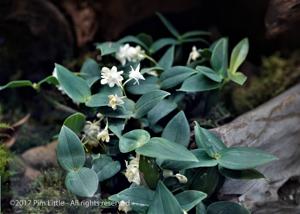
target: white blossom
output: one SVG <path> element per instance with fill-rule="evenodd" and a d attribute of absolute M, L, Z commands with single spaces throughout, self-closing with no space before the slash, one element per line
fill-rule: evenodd
<path fill-rule="evenodd" d="M 98 140 L 97 137 L 100 131 L 100 123 L 99 121 L 95 122 L 87 121 L 85 125 L 83 130 L 85 138 L 88 143 L 88 144 L 92 145 L 96 145 L 98 144 Z"/>
<path fill-rule="evenodd" d="M 124 104 L 124 100 L 123 102 L 122 97 L 119 97 L 119 96 L 115 94 L 116 95 L 109 95 L 108 98 L 109 99 L 108 106 L 109 106 L 114 110 L 118 109 L 117 108 L 117 106 L 122 105 Z"/>
<path fill-rule="evenodd" d="M 121 211 L 125 212 L 126 213 L 132 210 L 132 209 L 129 202 L 127 202 L 123 200 L 122 199 L 119 203 L 118 210 Z"/>
<path fill-rule="evenodd" d="M 174 174 L 172 170 L 164 169 L 163 172 L 163 177 L 166 178 L 174 176 Z"/>
<path fill-rule="evenodd" d="M 140 73 L 140 64 L 138 64 L 138 66 L 134 69 L 131 65 L 131 71 L 129 73 L 129 79 L 131 80 L 135 80 L 135 83 L 133 84 L 139 84 L 139 80 L 145 80 L 144 76 Z"/>
<path fill-rule="evenodd" d="M 116 66 L 114 66 L 110 69 L 106 67 L 103 67 L 101 71 L 101 84 L 103 85 L 108 84 L 109 87 L 114 87 L 116 85 L 121 86 L 123 80 L 122 73 L 123 75 L 123 71 L 118 71 Z"/>
<path fill-rule="evenodd" d="M 177 173 L 175 176 L 178 180 L 180 183 L 184 184 L 188 182 L 188 179 L 186 178 L 187 177 L 181 174 Z"/>
<path fill-rule="evenodd" d="M 126 162 L 126 168 L 125 175 L 130 183 L 134 182 L 135 183 L 138 185 L 140 185 L 141 181 L 139 171 L 139 157 L 136 157 L 131 160 L 130 159 L 129 165 L 127 161 Z"/>
<path fill-rule="evenodd" d="M 190 53 L 191 60 L 195 61 L 196 59 L 200 57 L 200 54 L 197 49 L 195 45 L 194 47 L 193 45 L 192 50 Z"/>
<path fill-rule="evenodd" d="M 119 60 L 122 65 L 125 65 L 126 63 L 126 61 L 135 62 L 143 60 L 145 57 L 145 51 L 140 48 L 142 47 L 139 46 L 133 47 L 128 44 L 124 44 L 126 45 L 121 46 L 117 52 L 116 55 L 116 59 Z"/>
<path fill-rule="evenodd" d="M 103 142 L 107 142 L 107 144 L 110 140 L 109 132 L 108 131 L 107 126 L 106 128 L 102 130 L 102 131 L 98 133 L 97 138 L 97 139 L 102 141 Z"/>

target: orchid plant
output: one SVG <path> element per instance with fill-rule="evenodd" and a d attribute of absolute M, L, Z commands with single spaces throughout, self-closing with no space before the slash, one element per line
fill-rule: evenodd
<path fill-rule="evenodd" d="M 58 136 L 57 157 L 61 167 L 66 170 L 65 184 L 68 190 L 80 197 L 94 197 L 104 200 L 105 185 L 110 182 L 117 186 L 127 178 L 128 184 L 121 192 L 110 195 L 108 199 L 119 203 L 119 211 L 135 213 L 187 213 L 193 210 L 197 213 L 232 213 L 239 214 L 250 213 L 244 206 L 235 203 L 222 201 L 212 203 L 211 199 L 222 183 L 224 177 L 239 179 L 257 179 L 265 177 L 254 168 L 276 159 L 274 156 L 253 148 L 231 148 L 225 145 L 219 137 L 209 130 L 202 127 L 199 121 L 192 121 L 188 116 L 186 101 L 200 94 L 213 94 L 231 81 L 240 85 L 246 81 L 246 76 L 237 70 L 247 56 L 249 46 L 247 38 L 240 41 L 233 49 L 229 58 L 227 38 L 222 38 L 210 45 L 203 38 L 209 34 L 200 30 L 180 34 L 168 20 L 158 13 L 159 18 L 174 37 L 163 38 L 153 42 L 152 37 L 148 35 L 128 36 L 118 41 L 96 44 L 102 59 L 98 62 L 92 59 L 87 59 L 79 73 L 73 73 L 63 66 L 56 64 L 52 75 L 37 83 L 29 81 L 12 81 L 0 89 L 29 86 L 39 91 L 45 83 L 54 85 L 77 105 L 78 111 L 66 118 Z M 182 48 L 187 46 L 193 44 L 190 54 L 186 57 L 182 57 Z M 205 48 L 197 48 L 194 44 L 201 45 Z M 191 139 L 191 127 L 195 136 Z"/>

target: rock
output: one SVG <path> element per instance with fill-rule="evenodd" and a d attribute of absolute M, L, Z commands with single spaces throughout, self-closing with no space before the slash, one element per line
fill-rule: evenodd
<path fill-rule="evenodd" d="M 220 192 L 220 199 L 231 199 L 241 202 L 248 207 L 255 213 L 269 213 L 273 212 L 282 214 L 287 213 L 299 213 L 299 203 L 288 204 L 283 200 L 283 196 L 279 190 L 292 179 L 300 175 L 300 125 L 300 83 L 277 97 L 271 100 L 257 108 L 237 118 L 230 123 L 215 129 L 216 133 L 221 137 L 228 146 L 243 146 L 256 147 L 277 156 L 280 160 L 274 161 L 258 169 L 268 178 L 251 181 L 232 180 L 228 179 L 225 183 Z M 284 194 L 289 196 L 289 193 Z"/>
<path fill-rule="evenodd" d="M 21 156 L 26 164 L 37 169 L 51 167 L 56 166 L 58 165 L 56 159 L 56 151 L 57 141 L 53 142 L 44 146 L 39 146 L 28 150 L 21 155 L 23 156 Z"/>

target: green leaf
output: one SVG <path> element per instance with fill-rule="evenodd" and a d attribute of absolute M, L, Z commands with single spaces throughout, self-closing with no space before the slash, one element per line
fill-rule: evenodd
<path fill-rule="evenodd" d="M 163 99 L 165 100 L 162 100 L 154 107 L 148 112 L 147 117 L 149 121 L 150 124 L 153 125 L 157 123 L 160 120 L 166 116 L 170 113 L 177 108 L 177 104 L 169 100 Z"/>
<path fill-rule="evenodd" d="M 109 101 L 108 96 L 108 95 L 100 93 L 96 94 L 95 94 L 90 97 L 86 103 L 86 106 L 91 107 L 96 107 L 107 106 Z"/>
<path fill-rule="evenodd" d="M 84 166 L 85 160 L 85 154 L 83 146 L 80 140 L 77 136 L 72 130 L 65 126 L 63 126 L 59 134 L 58 141 L 59 142 L 57 146 L 57 157 L 60 164 L 66 171 L 77 170 Z"/>
<path fill-rule="evenodd" d="M 235 148 L 231 148 L 225 149 L 220 152 L 220 157 L 218 160 L 219 165 L 226 168 L 236 170 L 251 169 L 278 159 L 275 156 L 254 148 L 248 148 L 244 147 L 244 148 L 237 147 Z"/>
<path fill-rule="evenodd" d="M 149 50 L 148 49 L 147 45 L 138 38 L 135 36 L 130 35 L 128 36 L 127 36 L 123 38 L 118 41 L 119 44 L 130 43 L 134 43 L 139 45 L 145 49 L 145 50 Z"/>
<path fill-rule="evenodd" d="M 65 184 L 68 190 L 70 191 L 74 194 L 78 196 L 85 197 L 93 197 L 98 188 L 98 183 L 99 183 L 97 175 L 94 170 L 87 168 L 83 167 L 85 168 L 82 168 L 77 171 L 73 171 L 68 173 L 65 180 Z"/>
<path fill-rule="evenodd" d="M 58 81 L 60 85 L 64 91 L 73 101 L 77 102 L 82 103 L 86 102 L 91 95 L 91 92 L 89 86 L 85 80 L 80 77 L 77 76 L 73 73 L 69 71 L 69 70 L 58 64 L 55 64 L 56 69 L 57 71 L 57 75 Z"/>
<path fill-rule="evenodd" d="M 216 82 L 212 81 L 202 74 L 200 73 L 190 77 L 184 81 L 179 91 L 190 92 L 198 92 L 207 91 L 219 88 L 220 86 L 220 84 Z"/>
<path fill-rule="evenodd" d="M 198 162 L 198 160 L 195 155 L 186 148 L 183 146 L 179 144 L 171 142 L 163 138 L 160 138 L 156 137 L 151 139 L 148 143 L 143 146 L 136 149 L 136 152 L 145 156 L 161 159 L 169 160 L 184 161 Z"/>
<path fill-rule="evenodd" d="M 227 169 L 223 167 L 219 167 L 219 172 L 224 176 L 228 178 L 237 179 L 256 179 L 265 178 L 263 174 L 258 171 L 254 169 L 239 170 L 235 170 Z"/>
<path fill-rule="evenodd" d="M 180 37 L 184 39 L 187 38 L 201 36 L 207 36 L 211 35 L 211 33 L 206 31 L 192 31 L 185 33 Z"/>
<path fill-rule="evenodd" d="M 101 107 L 99 108 L 99 112 L 108 117 L 113 118 L 128 119 L 134 116 L 135 104 L 133 101 L 127 98 L 122 99 L 124 102 L 124 104 L 120 106 L 115 110 L 114 110 L 110 107 Z"/>
<path fill-rule="evenodd" d="M 189 189 L 197 190 L 200 191 L 205 192 L 208 196 L 206 197 L 209 197 L 215 192 L 220 181 L 220 176 L 218 172 L 217 167 L 211 167 L 209 168 L 198 168 L 196 172 L 193 174 L 191 178 L 188 178 L 189 182 Z"/>
<path fill-rule="evenodd" d="M 144 80 L 140 81 L 139 85 L 134 83 L 133 81 L 129 82 L 126 86 L 126 90 L 130 93 L 136 95 L 142 95 L 146 93 L 148 93 L 155 90 L 159 90 L 158 79 L 157 77 L 148 77 Z"/>
<path fill-rule="evenodd" d="M 207 209 L 207 214 L 221 214 L 219 213 L 226 214 L 250 214 L 250 213 L 247 209 L 236 203 L 227 201 L 218 201 L 220 202 L 216 202 L 209 205 Z"/>
<path fill-rule="evenodd" d="M 120 138 L 125 127 L 125 121 L 122 119 L 112 119 L 114 120 L 110 120 L 109 123 L 109 127 L 108 127 L 116 136 Z"/>
<path fill-rule="evenodd" d="M 170 32 L 174 37 L 179 38 L 180 38 L 180 35 L 173 25 L 161 14 L 160 13 L 156 13 L 157 15 L 165 26 Z"/>
<path fill-rule="evenodd" d="M 147 114 L 151 109 L 155 106 L 163 99 L 167 96 L 171 94 L 167 92 L 161 90 L 157 90 L 145 94 L 139 98 L 135 106 L 135 116 L 136 118 L 140 118 Z"/>
<path fill-rule="evenodd" d="M 176 40 L 172 38 L 164 38 L 160 39 L 154 42 L 151 46 L 149 50 L 151 54 L 155 53 L 161 49 L 167 46 L 172 45 L 173 45 L 173 46 L 177 44 L 177 40 Z"/>
<path fill-rule="evenodd" d="M 238 68 L 244 61 L 245 60 L 249 50 L 249 42 L 247 38 L 241 40 L 234 48 L 231 54 L 229 70 L 230 73 L 233 74 L 237 71 Z"/>
<path fill-rule="evenodd" d="M 190 127 L 187 119 L 183 111 L 181 111 L 176 115 L 174 116 L 172 120 L 169 121 L 169 122 L 164 129 L 162 135 L 162 137 L 171 141 L 182 145 L 186 147 L 188 147 L 190 139 Z"/>
<path fill-rule="evenodd" d="M 38 82 L 39 87 L 40 86 L 45 83 L 52 85 L 58 85 L 59 84 L 57 80 L 54 76 L 51 75 L 47 77 Z"/>
<path fill-rule="evenodd" d="M 118 51 L 121 45 L 119 43 L 111 42 L 106 42 L 98 44 L 97 43 L 96 49 L 100 50 L 101 54 L 101 56 L 109 55 L 114 53 Z"/>
<path fill-rule="evenodd" d="M 100 182 L 101 182 L 112 177 L 120 171 L 121 167 L 120 163 L 117 161 L 113 161 L 112 158 L 106 155 L 101 155 L 100 158 L 94 160 L 93 163 L 92 168 L 96 173 Z"/>
<path fill-rule="evenodd" d="M 33 83 L 31 81 L 27 80 L 20 80 L 16 81 L 12 81 L 7 84 L 3 86 L 0 86 L 0 90 L 3 90 L 9 88 L 27 87 L 32 87 L 33 85 Z"/>
<path fill-rule="evenodd" d="M 80 74 L 87 82 L 90 88 L 96 81 L 98 81 L 101 77 L 101 73 L 100 68 L 98 64 L 95 60 L 88 58 L 90 59 L 85 60 L 85 61 L 81 69 Z"/>
<path fill-rule="evenodd" d="M 119 144 L 119 148 L 122 153 L 127 153 L 132 151 L 144 145 L 149 142 L 150 138 L 150 134 L 146 131 L 141 129 L 136 129 L 134 130 L 133 130 L 124 134 L 120 139 Z"/>
<path fill-rule="evenodd" d="M 207 77 L 212 80 L 216 82 L 221 82 L 223 78 L 222 77 L 220 74 L 213 70 L 207 67 L 203 66 L 198 66 L 197 65 L 196 70 L 200 72 Z"/>
<path fill-rule="evenodd" d="M 136 37 L 141 41 L 148 47 L 150 47 L 153 42 L 153 39 L 151 35 L 144 33 L 139 33 Z"/>
<path fill-rule="evenodd" d="M 174 61 L 175 47 L 173 46 L 171 46 L 165 53 L 161 58 L 158 63 L 160 67 L 161 66 L 164 70 L 170 69 Z"/>
<path fill-rule="evenodd" d="M 157 164 L 161 167 L 165 169 L 180 170 L 195 168 L 202 167 L 212 167 L 217 165 L 218 164 L 217 160 L 213 159 L 207 155 L 207 153 L 202 149 L 197 149 L 195 150 L 191 150 L 192 153 L 197 157 L 198 161 L 199 162 L 183 161 L 175 161 L 165 160 L 161 159 L 157 160 Z"/>
<path fill-rule="evenodd" d="M 188 211 L 190 210 L 198 204 L 204 199 L 207 197 L 207 194 L 200 191 L 191 190 L 187 190 L 175 195 L 176 198 L 183 210 Z"/>
<path fill-rule="evenodd" d="M 160 180 L 158 183 L 158 184 L 157 188 L 155 192 L 154 199 L 149 208 L 147 213 L 150 214 L 171 214 L 169 213 L 176 214 L 182 214 L 183 212 L 181 207 L 179 203 L 174 196 Z"/>
<path fill-rule="evenodd" d="M 193 69 L 188 67 L 182 66 L 175 66 L 173 67 L 168 69 L 160 75 L 161 87 L 163 89 L 167 89 L 172 88 L 178 85 L 188 78 L 190 76 L 193 74 L 195 74 L 197 72 Z"/>
<path fill-rule="evenodd" d="M 211 62 L 211 64 L 214 70 L 219 72 L 220 74 L 224 76 L 226 74 L 228 66 L 228 39 L 226 38 L 221 38 L 216 42 L 212 51 Z"/>
<path fill-rule="evenodd" d="M 117 194 L 113 195 L 109 197 L 109 200 L 119 202 L 123 200 L 124 201 L 138 204 L 146 206 L 149 206 L 153 200 L 155 192 L 143 186 L 133 186 L 122 191 Z"/>
<path fill-rule="evenodd" d="M 144 179 L 148 187 L 152 189 L 155 189 L 157 185 L 157 183 L 160 177 L 160 170 L 156 163 L 155 159 L 154 158 L 146 157 L 142 155 L 140 156 L 139 165 L 139 169 L 143 178 Z"/>
<path fill-rule="evenodd" d="M 207 214 L 205 205 L 201 202 L 196 206 L 196 210 L 195 214 Z"/>
<path fill-rule="evenodd" d="M 222 151 L 227 148 L 225 144 L 213 133 L 208 130 L 201 127 L 200 126 L 196 121 L 195 124 L 194 130 L 195 134 L 195 137 L 196 143 L 199 148 L 203 148 L 211 158 L 217 158 L 221 151 Z"/>
<path fill-rule="evenodd" d="M 80 134 L 85 124 L 86 120 L 86 116 L 84 114 L 80 113 L 75 113 L 71 115 L 64 121 L 64 125 L 70 129 L 77 134 Z"/>
<path fill-rule="evenodd" d="M 236 83 L 240 85 L 242 85 L 246 82 L 247 78 L 248 77 L 243 74 L 244 73 L 239 72 L 237 72 L 233 74 L 229 73 L 229 76 L 230 80 L 231 80 Z"/>

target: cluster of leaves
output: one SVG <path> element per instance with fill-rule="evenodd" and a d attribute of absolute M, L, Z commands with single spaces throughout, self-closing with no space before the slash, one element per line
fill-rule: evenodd
<path fill-rule="evenodd" d="M 212 203 L 206 208 L 202 201 L 212 196 L 220 184 L 223 176 L 238 179 L 246 179 L 263 178 L 263 175 L 253 168 L 274 160 L 274 156 L 252 148 L 229 148 L 212 132 L 202 127 L 195 120 L 194 127 L 195 139 L 197 148 L 190 150 L 191 134 L 190 122 L 185 113 L 184 103 L 189 96 L 205 92 L 217 91 L 230 81 L 242 85 L 247 79 L 238 69 L 245 59 L 248 52 L 248 40 L 244 39 L 234 47 L 229 60 L 228 47 L 228 41 L 225 37 L 220 39 L 207 48 L 197 50 L 201 55 L 200 59 L 181 65 L 177 57 L 181 47 L 188 43 L 202 42 L 207 43 L 203 38 L 208 33 L 200 31 L 189 32 L 182 35 L 160 14 L 158 15 L 174 37 L 160 39 L 153 42 L 150 35 L 128 36 L 116 42 L 106 42 L 97 45 L 103 60 L 113 58 L 120 48 L 127 43 L 140 45 L 145 52 L 145 58 L 143 62 L 128 62 L 124 65 L 117 65 L 118 69 L 124 70 L 124 76 L 128 76 L 131 67 L 137 67 L 138 63 L 142 65 L 141 73 L 145 79 L 138 84 L 130 82 L 125 86 L 116 85 L 112 87 L 100 84 L 101 74 L 100 65 L 95 61 L 89 58 L 83 65 L 80 73 L 73 73 L 61 65 L 55 64 L 57 76 L 50 76 L 38 83 L 33 83 L 29 81 L 13 81 L 0 88 L 1 89 L 23 86 L 30 86 L 38 90 L 44 83 L 53 84 L 59 87 L 73 102 L 78 103 L 81 110 L 67 118 L 59 134 L 57 152 L 58 162 L 67 172 L 65 183 L 66 187 L 73 193 L 81 197 L 93 197 L 97 192 L 101 194 L 101 184 L 105 181 L 111 179 L 123 170 L 122 163 L 131 156 L 139 156 L 139 170 L 141 178 L 141 185 L 133 184 L 117 194 L 109 196 L 109 200 L 117 202 L 125 201 L 129 202 L 133 212 L 142 213 L 182 213 L 194 209 L 199 213 L 217 213 L 221 210 L 225 213 L 249 213 L 243 206 L 229 202 L 220 202 Z M 87 120 L 96 119 L 96 112 L 106 122 L 108 129 L 113 135 L 107 143 L 99 140 L 100 150 L 90 149 L 80 137 Z M 166 177 L 163 174 L 165 170 L 171 170 L 182 175 L 187 178 L 187 182 L 180 182 L 172 176 Z M 111 95 L 122 97 L 123 102 L 115 109 L 111 109 L 110 100 Z M 160 57 L 156 62 L 155 57 Z"/>

